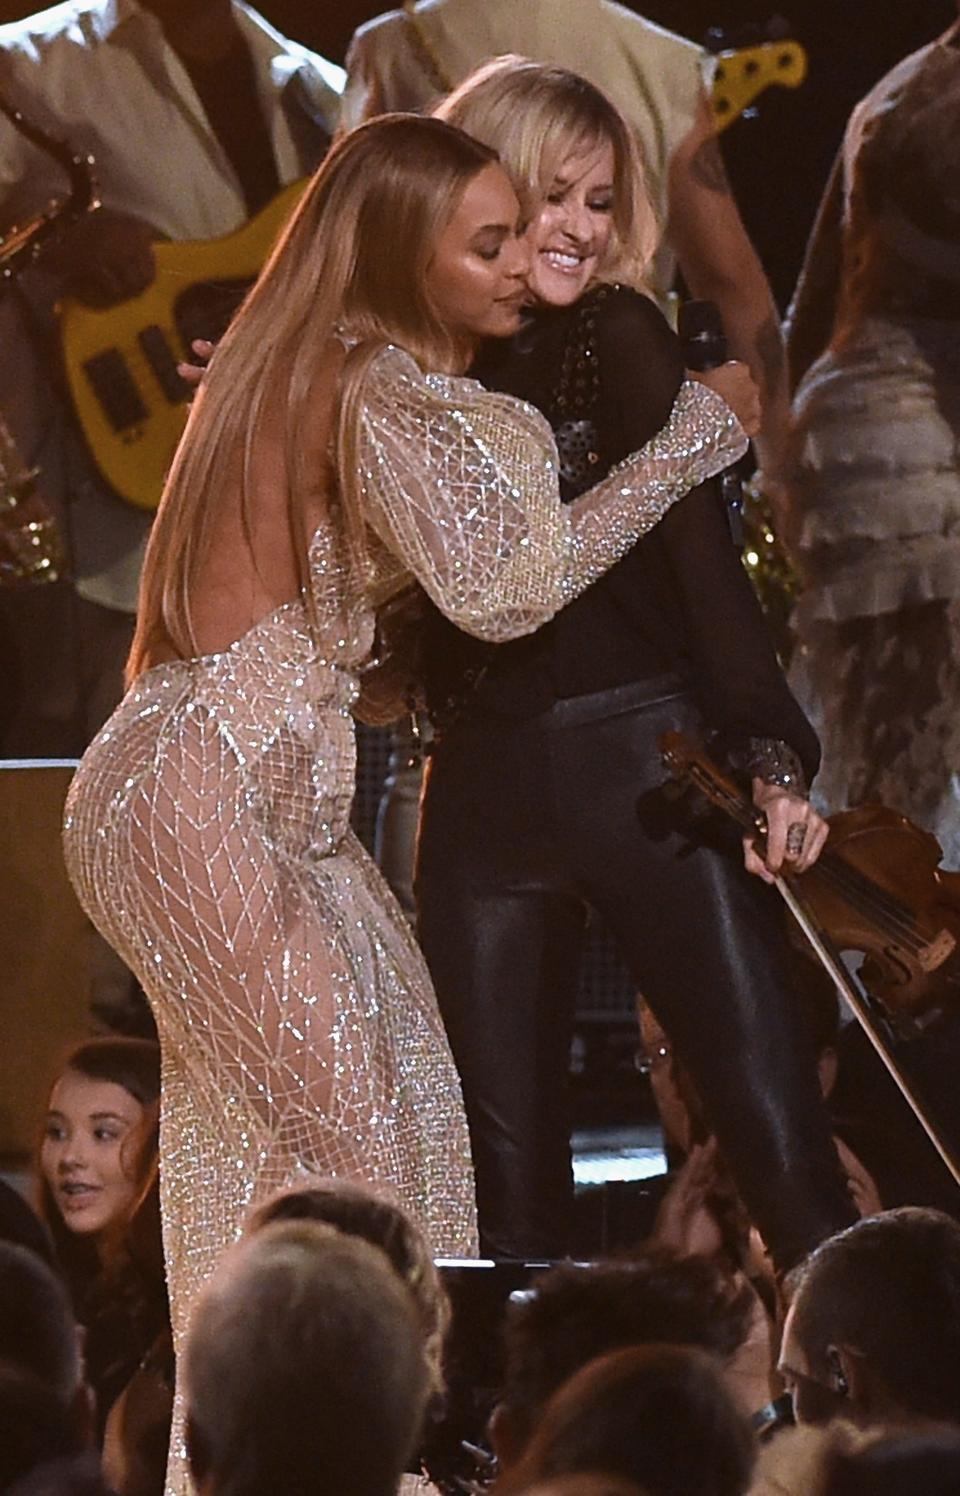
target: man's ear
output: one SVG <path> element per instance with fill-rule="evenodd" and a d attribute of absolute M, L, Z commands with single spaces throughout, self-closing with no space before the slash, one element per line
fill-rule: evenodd
<path fill-rule="evenodd" d="M 837 1380 L 837 1390 L 845 1393 L 853 1407 L 862 1412 L 872 1412 L 886 1406 L 886 1400 L 867 1359 L 859 1349 L 846 1344 L 839 1344 L 828 1351 Z"/>
<path fill-rule="evenodd" d="M 523 1451 L 523 1442 L 519 1435 L 516 1417 L 505 1403 L 499 1401 L 494 1407 L 489 1420 L 487 1430 L 490 1443 L 502 1472 L 515 1465 Z"/>
<path fill-rule="evenodd" d="M 833 1391 L 843 1396 L 850 1396 L 850 1386 L 847 1363 L 838 1346 L 830 1345 L 826 1351 L 826 1359 L 829 1367 L 831 1379 L 831 1387 Z M 847 1354 L 845 1347 L 843 1352 Z"/>

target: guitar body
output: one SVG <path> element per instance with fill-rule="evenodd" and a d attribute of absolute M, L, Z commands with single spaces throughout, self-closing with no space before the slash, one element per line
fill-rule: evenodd
<path fill-rule="evenodd" d="M 145 511 L 157 508 L 165 479 L 185 424 L 192 391 L 176 374 L 176 364 L 189 355 L 191 341 L 197 337 L 220 338 L 246 289 L 257 276 L 277 236 L 301 196 L 305 184 L 300 180 L 283 189 L 259 214 L 233 233 L 209 241 L 161 242 L 155 245 L 157 273 L 153 283 L 140 295 L 109 309 L 95 309 L 68 298 L 61 305 L 61 334 L 66 375 L 77 418 L 100 473 L 121 498 Z"/>

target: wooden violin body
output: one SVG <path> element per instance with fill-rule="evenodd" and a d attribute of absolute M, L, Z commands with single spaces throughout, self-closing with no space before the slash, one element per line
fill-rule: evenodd
<path fill-rule="evenodd" d="M 869 993 L 892 1014 L 916 1019 L 960 1000 L 960 874 L 940 869 L 941 849 L 935 837 L 894 811 L 878 805 L 866 805 L 831 816 L 827 847 L 815 867 L 792 879 L 815 917 L 839 950 L 863 951 L 865 959 L 859 974 Z"/>
<path fill-rule="evenodd" d="M 786 862 L 773 880 L 812 952 L 834 981 L 956 1184 L 960 1187 L 960 1165 L 904 1073 L 890 1043 L 890 1024 L 903 1030 L 917 1027 L 960 997 L 960 874 L 940 870 L 941 849 L 935 838 L 895 812 L 879 806 L 863 806 L 831 817 L 829 838 L 817 862 L 805 874 L 794 873 Z M 674 730 L 660 737 L 661 752 L 675 779 L 690 783 L 753 836 L 761 850 L 765 845 L 766 822 L 733 781 L 719 770 L 699 743 Z M 862 951 L 865 958 L 855 981 L 840 957 L 844 950 Z M 874 1008 L 882 1008 L 890 1023 L 879 1023 Z"/>
<path fill-rule="evenodd" d="M 960 874 L 940 869 L 941 849 L 935 838 L 901 815 L 880 805 L 866 805 L 831 816 L 829 839 L 818 861 L 805 874 L 796 874 L 785 864 L 782 878 L 803 902 L 808 912 L 836 950 L 862 951 L 865 960 L 858 975 L 870 994 L 899 1026 L 911 1026 L 960 1000 Z M 700 745 L 677 731 L 663 735 L 661 749 L 673 775 L 694 785 L 716 806 L 762 840 L 766 826 L 736 784 L 719 770 Z"/>

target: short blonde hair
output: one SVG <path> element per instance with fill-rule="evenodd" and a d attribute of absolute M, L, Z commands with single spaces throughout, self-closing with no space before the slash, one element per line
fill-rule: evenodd
<path fill-rule="evenodd" d="M 558 66 L 542 64 L 508 53 L 477 68 L 432 113 L 495 151 L 512 180 L 526 214 L 531 218 L 540 210 L 565 160 L 609 141 L 614 153 L 613 235 L 598 278 L 640 285 L 660 239 L 660 224 L 646 185 L 639 145 L 626 119 L 603 92 L 583 77 Z"/>
<path fill-rule="evenodd" d="M 284 1191 L 262 1204 L 250 1219 L 247 1229 L 249 1235 L 277 1221 L 308 1220 L 324 1224 L 379 1248 L 409 1290 L 423 1335 L 425 1356 L 434 1394 L 444 1390 L 443 1351 L 451 1316 L 450 1302 L 421 1229 L 397 1203 L 377 1195 L 367 1186 L 331 1178 L 303 1188 Z"/>
<path fill-rule="evenodd" d="M 220 1496 L 254 1496 L 266 1490 L 298 1496 L 352 1492 L 357 1496 L 385 1496 L 393 1491 L 420 1431 L 428 1384 L 421 1331 L 410 1294 L 379 1249 L 314 1221 L 288 1221 L 271 1224 L 229 1249 L 193 1309 L 184 1358 L 188 1445 L 198 1485 L 208 1479 Z"/>

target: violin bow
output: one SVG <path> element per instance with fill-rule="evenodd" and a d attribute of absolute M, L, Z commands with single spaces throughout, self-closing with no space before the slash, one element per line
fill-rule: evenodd
<path fill-rule="evenodd" d="M 834 982 L 955 1183 L 960 1187 L 960 1168 L 891 1051 L 890 1042 L 881 1029 L 868 999 L 840 958 L 829 937 L 810 910 L 799 887 L 803 875 L 780 873 L 774 875 L 774 884 L 821 964 Z M 748 832 L 756 835 L 765 844 L 767 825 L 765 816 L 747 800 L 735 783 L 721 772 L 701 747 L 676 730 L 664 733 L 660 739 L 660 748 L 665 764 L 676 780 L 686 780 Z"/>

